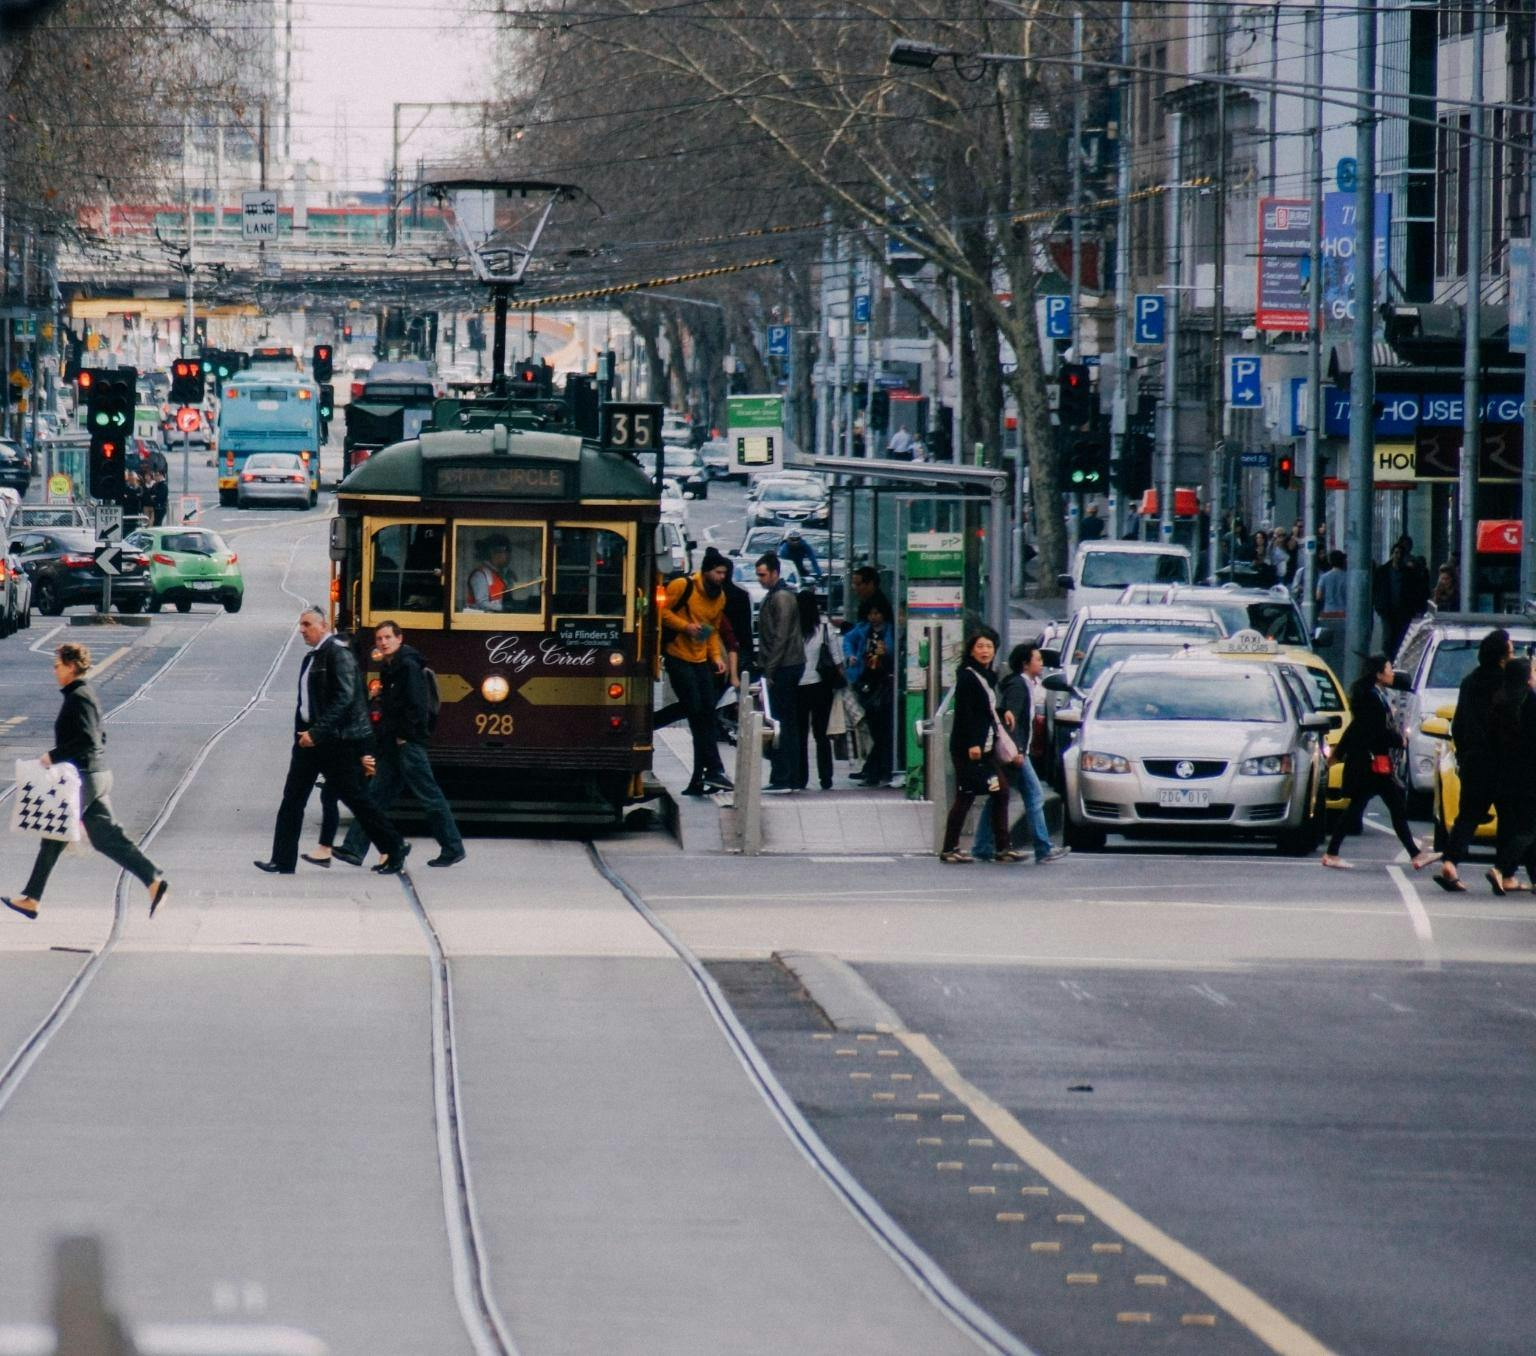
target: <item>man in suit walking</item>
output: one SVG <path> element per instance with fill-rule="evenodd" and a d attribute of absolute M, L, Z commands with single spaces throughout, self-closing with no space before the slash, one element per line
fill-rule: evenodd
<path fill-rule="evenodd" d="M 308 608 L 300 615 L 299 630 L 310 651 L 301 665 L 295 721 L 295 741 L 275 827 L 271 858 L 254 864 L 265 873 L 294 874 L 306 805 L 316 782 L 322 774 L 383 857 L 374 870 L 381 874 L 399 874 L 410 846 L 387 818 L 369 799 L 362 777 L 362 755 L 372 731 L 357 662 L 351 651 L 332 634 L 320 609 Z"/>

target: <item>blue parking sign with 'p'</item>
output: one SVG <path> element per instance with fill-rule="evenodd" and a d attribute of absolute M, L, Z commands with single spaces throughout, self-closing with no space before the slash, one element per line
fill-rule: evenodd
<path fill-rule="evenodd" d="M 1159 294 L 1137 294 L 1134 298 L 1133 318 L 1134 322 L 1134 333 L 1133 342 L 1137 344 L 1163 344 L 1165 340 L 1165 298 Z"/>
<path fill-rule="evenodd" d="M 767 356 L 774 357 L 788 357 L 790 350 L 790 327 L 786 325 L 769 325 L 767 329 L 767 341 L 766 348 Z"/>
<path fill-rule="evenodd" d="M 1248 355 L 1235 355 L 1228 358 L 1228 406 L 1234 409 L 1255 409 L 1263 407 L 1260 357 Z"/>
<path fill-rule="evenodd" d="M 1070 296 L 1048 296 L 1044 299 L 1045 327 L 1046 337 L 1052 339 L 1071 339 L 1071 313 Z"/>

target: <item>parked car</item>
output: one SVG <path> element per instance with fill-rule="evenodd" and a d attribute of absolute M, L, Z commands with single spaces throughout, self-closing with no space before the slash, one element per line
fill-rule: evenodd
<path fill-rule="evenodd" d="M 92 529 L 65 528 L 57 529 L 28 529 L 12 536 L 12 551 L 31 582 L 33 603 L 44 616 L 57 616 L 67 607 L 85 604 L 99 606 L 104 575 L 96 568 L 95 553 L 100 544 Z M 121 558 L 120 574 L 112 580 L 112 604 L 124 614 L 141 612 L 148 597 L 148 560 L 143 554 L 125 550 Z"/>
<path fill-rule="evenodd" d="M 1287 588 L 1279 585 L 1266 589 L 1225 586 L 1180 586 L 1169 590 L 1163 600 L 1173 604 L 1207 607 L 1217 614 L 1230 635 L 1245 629 L 1252 629 L 1283 646 L 1311 648 L 1332 644 L 1333 636 L 1330 628 L 1316 627 L 1309 637 L 1302 611 Z"/>
<path fill-rule="evenodd" d="M 687 534 L 686 526 L 678 520 L 664 519 L 657 525 L 655 534 L 656 550 L 656 568 L 664 578 L 671 578 L 678 574 L 691 572 L 693 567 L 693 549 L 696 544 Z"/>
<path fill-rule="evenodd" d="M 668 443 L 664 448 L 663 476 L 678 479 L 682 484 L 685 497 L 699 499 L 708 498 L 708 477 L 697 452 L 690 448 Z M 654 479 L 657 467 L 657 452 L 641 452 L 635 455 L 648 476 Z"/>
<path fill-rule="evenodd" d="M 22 568 L 12 545 L 14 529 L 0 523 L 0 638 L 31 626 L 32 593 L 30 579 Z"/>
<path fill-rule="evenodd" d="M 830 520 L 830 502 L 825 488 L 819 481 L 799 478 L 765 478 L 765 482 L 752 507 L 752 525 L 797 525 L 826 526 Z"/>
<path fill-rule="evenodd" d="M 712 479 L 746 479 L 745 473 L 737 475 L 732 472 L 731 465 L 732 446 L 728 439 L 714 438 L 705 441 L 699 449 L 700 456 L 707 471 Z"/>
<path fill-rule="evenodd" d="M 237 505 L 240 509 L 271 504 L 295 503 L 304 508 L 314 507 L 318 496 L 311 484 L 303 459 L 297 453 L 253 453 L 246 458 L 237 487 Z"/>
<path fill-rule="evenodd" d="M 1478 645 L 1490 630 L 1501 627 L 1508 631 L 1517 653 L 1536 652 L 1536 619 L 1524 614 L 1485 614 L 1429 611 L 1415 619 L 1404 636 L 1394 661 L 1396 671 L 1410 680 L 1409 691 L 1390 694 L 1406 739 L 1406 748 L 1397 752 L 1398 773 L 1412 797 L 1421 803 L 1433 793 L 1440 746 L 1437 738 L 1423 730 L 1423 721 L 1443 707 L 1455 709 L 1461 681 L 1476 665 Z"/>
<path fill-rule="evenodd" d="M 25 497 L 31 481 L 31 464 L 29 455 L 13 441 L 0 441 L 0 485 L 15 490 L 20 496 Z"/>
<path fill-rule="evenodd" d="M 1114 603 L 1129 585 L 1147 583 L 1187 586 L 1191 580 L 1191 556 L 1187 548 L 1174 545 L 1101 539 L 1078 544 L 1070 571 L 1057 577 L 1059 585 L 1067 591 L 1067 616 L 1086 606 Z"/>
<path fill-rule="evenodd" d="M 125 539 L 125 547 L 148 558 L 150 590 L 146 609 L 153 614 L 169 603 L 182 613 L 189 611 L 193 601 L 217 601 L 230 613 L 239 612 L 243 602 L 243 577 L 236 554 L 218 533 L 203 528 L 164 526 L 140 529 Z"/>

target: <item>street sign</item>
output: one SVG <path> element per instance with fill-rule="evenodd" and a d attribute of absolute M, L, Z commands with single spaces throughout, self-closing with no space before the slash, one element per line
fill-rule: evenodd
<path fill-rule="evenodd" d="M 70 502 L 72 494 L 72 481 L 67 474 L 57 473 L 49 477 L 46 488 L 49 503 L 66 504 Z"/>
<path fill-rule="evenodd" d="M 179 501 L 179 522 L 186 524 L 196 522 L 200 515 L 200 497 L 192 495 L 181 495 Z"/>
<path fill-rule="evenodd" d="M 1233 355 L 1228 358 L 1228 406 L 1233 409 L 1258 409 L 1263 407 L 1260 357 L 1251 355 Z"/>
<path fill-rule="evenodd" d="M 1071 339 L 1071 300 L 1069 296 L 1061 295 L 1044 297 L 1045 325 L 1046 337 L 1052 339 Z"/>
<path fill-rule="evenodd" d="M 121 533 L 123 512 L 121 504 L 98 504 L 95 509 L 95 528 L 98 539 L 108 543 L 115 536 Z"/>
<path fill-rule="evenodd" d="M 1353 157 L 1341 157 L 1336 164 L 1336 187 L 1340 192 L 1353 193 L 1358 190 L 1358 161 Z"/>
<path fill-rule="evenodd" d="M 790 355 L 790 327 L 786 325 L 769 325 L 767 329 L 766 356 L 786 358 Z"/>
<path fill-rule="evenodd" d="M 198 430 L 201 425 L 201 417 L 198 408 L 191 406 L 182 406 L 177 411 L 175 419 L 177 429 L 185 434 Z"/>
<path fill-rule="evenodd" d="M 278 216 L 277 195 L 275 191 L 261 190 L 242 191 L 242 238 L 249 240 L 276 240 L 278 236 Z"/>
<path fill-rule="evenodd" d="M 1134 344 L 1163 344 L 1165 340 L 1165 321 L 1166 317 L 1165 298 L 1160 294 L 1137 294 L 1134 298 Z"/>
<path fill-rule="evenodd" d="M 752 475 L 781 470 L 783 465 L 785 441 L 784 430 L 784 397 L 779 395 L 727 396 L 727 436 L 734 470 Z"/>
<path fill-rule="evenodd" d="M 1240 453 L 1240 464 L 1243 468 L 1258 469 L 1268 469 L 1272 463 L 1272 457 L 1269 452 L 1261 451 L 1245 451 Z"/>
<path fill-rule="evenodd" d="M 95 567 L 107 576 L 117 576 L 121 571 L 123 552 L 121 545 L 113 543 L 104 543 L 94 552 Z"/>
<path fill-rule="evenodd" d="M 869 323 L 871 316 L 871 296 L 867 293 L 860 293 L 855 295 L 853 302 L 853 318 L 855 323 L 864 324 Z"/>

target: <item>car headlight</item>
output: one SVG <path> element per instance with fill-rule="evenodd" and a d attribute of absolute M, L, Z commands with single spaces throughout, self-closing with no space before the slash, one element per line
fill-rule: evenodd
<path fill-rule="evenodd" d="M 1291 754 L 1282 754 L 1246 759 L 1240 764 L 1239 771 L 1241 775 L 1252 776 L 1288 775 L 1293 769 L 1293 759 Z"/>
<path fill-rule="evenodd" d="M 1095 752 L 1082 752 L 1079 758 L 1079 766 L 1081 771 L 1124 774 L 1132 771 L 1129 761 L 1122 756 Z"/>

